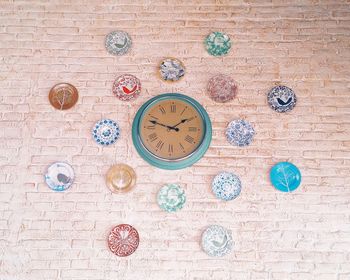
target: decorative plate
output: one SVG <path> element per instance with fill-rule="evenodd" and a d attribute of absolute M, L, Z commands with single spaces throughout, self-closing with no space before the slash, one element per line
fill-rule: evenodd
<path fill-rule="evenodd" d="M 120 130 L 118 125 L 115 121 L 108 119 L 102 119 L 96 123 L 92 131 L 92 134 L 94 139 L 98 144 L 107 146 L 113 144 L 120 136 Z"/>
<path fill-rule="evenodd" d="M 172 82 L 180 80 L 184 75 L 185 73 L 185 68 L 182 62 L 179 60 L 175 58 L 166 58 L 161 62 L 159 71 L 160 73 L 161 78 L 165 81 L 170 81 Z"/>
<path fill-rule="evenodd" d="M 124 31 L 116 30 L 118 31 L 113 31 L 109 33 L 106 37 L 105 42 L 105 46 L 108 52 L 113 55 L 123 55 L 128 52 L 132 44 L 131 38 L 130 37 L 128 33 Z"/>
<path fill-rule="evenodd" d="M 226 172 L 222 172 L 215 176 L 215 177 L 212 183 L 212 190 L 214 194 L 215 194 L 217 198 L 227 201 L 235 199 L 241 192 L 241 182 L 239 178 L 239 177 L 232 173 Z"/>
<path fill-rule="evenodd" d="M 128 224 L 119 224 L 113 228 L 109 234 L 108 239 L 108 246 L 112 253 L 120 257 L 125 257 L 133 254 L 136 250 L 139 244 L 139 234 L 135 228 Z"/>
<path fill-rule="evenodd" d="M 228 76 L 226 75 L 221 74 L 213 77 L 209 80 L 207 90 L 211 99 L 217 102 L 223 103 L 232 100 L 236 96 L 237 90 L 237 86 L 234 80 Z"/>
<path fill-rule="evenodd" d="M 281 191 L 284 192 L 291 192 L 298 188 L 301 182 L 301 174 L 299 169 L 293 164 L 289 162 L 279 162 L 271 168 L 270 173 L 270 179 L 272 184 L 276 189 Z"/>
<path fill-rule="evenodd" d="M 211 225 L 203 232 L 202 237 L 202 248 L 209 256 L 216 257 L 221 257 L 229 253 L 232 249 L 233 245 L 232 234 L 231 230 L 229 230 L 221 226 L 217 225 Z"/>
<path fill-rule="evenodd" d="M 131 100 L 136 98 L 140 95 L 141 91 L 141 85 L 140 80 L 136 77 L 132 75 L 128 74 L 125 74 L 120 76 L 114 81 L 113 88 L 112 90 L 115 96 L 119 98 L 120 100 L 125 101 Z"/>
<path fill-rule="evenodd" d="M 233 145 L 241 146 L 245 146 L 250 145 L 252 141 L 255 134 L 255 131 L 251 124 L 247 121 L 243 120 L 234 120 L 229 123 L 229 124 L 226 130 L 226 136 L 229 143 Z"/>
<path fill-rule="evenodd" d="M 136 182 L 136 175 L 134 169 L 128 165 L 124 164 L 119 164 L 112 166 L 108 171 L 106 177 L 106 183 L 110 190 L 115 193 L 127 192 L 129 191 L 135 186 Z"/>
<path fill-rule="evenodd" d="M 175 212 L 183 208 L 184 205 L 186 200 L 185 194 L 183 190 L 178 185 L 174 184 L 167 184 L 160 189 L 158 193 L 157 202 L 158 200 L 158 205 L 164 210 L 168 212 Z"/>
<path fill-rule="evenodd" d="M 55 191 L 63 191 L 67 189 L 73 184 L 74 176 L 74 172 L 72 167 L 68 164 L 64 162 L 56 162 L 54 163 L 48 167 L 47 172 L 44 177 L 45 177 L 45 181 L 46 183 L 49 187 L 50 188 Z"/>
<path fill-rule="evenodd" d="M 268 103 L 272 109 L 276 111 L 281 113 L 290 111 L 295 107 L 297 100 L 296 96 L 293 90 L 288 87 L 279 85 L 280 86 L 273 87 L 269 92 L 267 96 Z"/>
<path fill-rule="evenodd" d="M 230 39 L 228 35 L 222 32 L 212 32 L 206 37 L 205 41 L 205 45 L 206 49 L 210 55 L 216 56 L 220 56 L 224 55 L 228 53 L 231 47 L 231 44 Z"/>
<path fill-rule="evenodd" d="M 52 106 L 57 109 L 61 110 L 65 110 L 70 108 L 74 106 L 76 103 L 78 99 L 78 92 L 76 88 L 72 85 L 68 83 L 60 83 L 55 85 L 51 88 L 51 89 L 49 93 L 49 100 Z"/>

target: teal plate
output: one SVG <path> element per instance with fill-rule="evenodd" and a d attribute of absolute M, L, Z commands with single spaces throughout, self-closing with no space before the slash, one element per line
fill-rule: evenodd
<path fill-rule="evenodd" d="M 270 173 L 270 179 L 273 186 L 278 190 L 284 192 L 291 192 L 298 188 L 301 183 L 301 174 L 299 169 L 293 164 L 289 162 L 279 162 L 271 168 Z"/>
<path fill-rule="evenodd" d="M 173 184 L 167 184 L 160 189 L 158 193 L 157 200 L 158 204 L 160 208 L 168 212 L 175 212 L 183 208 L 184 204 L 185 204 L 186 200 L 185 192 L 181 189 L 179 185 Z"/>

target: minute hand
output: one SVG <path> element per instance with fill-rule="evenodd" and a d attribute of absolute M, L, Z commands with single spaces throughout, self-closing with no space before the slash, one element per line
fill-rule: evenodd
<path fill-rule="evenodd" d="M 175 128 L 179 125 L 189 120 L 187 119 L 182 119 L 179 123 L 171 127 Z"/>
<path fill-rule="evenodd" d="M 165 125 L 154 120 L 150 120 L 151 123 L 155 125 L 157 124 L 158 125 L 165 127 L 169 130 L 173 130 L 177 131 L 180 129 L 171 126 Z"/>

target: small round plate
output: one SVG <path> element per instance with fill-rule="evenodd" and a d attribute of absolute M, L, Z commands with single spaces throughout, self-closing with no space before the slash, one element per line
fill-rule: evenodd
<path fill-rule="evenodd" d="M 130 255 L 135 252 L 139 245 L 139 235 L 136 229 L 132 226 L 128 224 L 119 224 L 113 228 L 110 232 L 108 236 L 108 246 L 111 252 L 116 255 L 120 257 L 125 257 Z"/>
<path fill-rule="evenodd" d="M 128 74 L 125 74 L 120 76 L 114 81 L 113 88 L 112 90 L 114 95 L 118 98 L 123 101 L 128 101 L 136 98 L 140 95 L 141 91 L 141 84 L 140 80 L 136 77 L 132 75 Z"/>
<path fill-rule="evenodd" d="M 233 246 L 232 233 L 231 231 L 219 225 L 211 225 L 203 232 L 202 237 L 202 248 L 209 256 L 216 257 L 221 257 L 227 254 L 231 251 Z"/>
<path fill-rule="evenodd" d="M 213 181 L 212 182 L 212 190 L 214 194 L 215 194 L 217 198 L 227 201 L 235 199 L 241 192 L 241 182 L 238 176 L 232 173 L 228 172 L 222 172 L 215 176 L 215 177 Z"/>
<path fill-rule="evenodd" d="M 279 162 L 271 168 L 270 173 L 270 179 L 272 184 L 276 189 L 281 191 L 284 192 L 291 192 L 298 188 L 301 182 L 301 174 L 299 169 L 293 164 L 289 162 Z"/>
<path fill-rule="evenodd" d="M 206 49 L 210 55 L 216 56 L 220 56 L 224 55 L 228 53 L 231 47 L 231 44 L 230 39 L 228 35 L 222 32 L 211 32 L 206 38 L 204 42 L 205 44 Z"/>
<path fill-rule="evenodd" d="M 74 173 L 73 169 L 68 163 L 62 162 L 56 162 L 49 166 L 45 175 L 45 181 L 49 188 L 55 191 L 63 191 L 67 189 L 73 184 L 74 178 Z"/>
<path fill-rule="evenodd" d="M 207 88 L 208 93 L 210 98 L 215 101 L 217 102 L 224 103 L 234 99 L 237 93 L 237 86 L 234 80 L 228 76 L 226 75 L 221 74 L 213 77 L 209 80 Z"/>
<path fill-rule="evenodd" d="M 128 192 L 129 191 L 135 186 L 136 182 L 136 174 L 133 168 L 128 165 L 124 164 L 116 164 L 118 165 L 113 165 L 108 171 L 106 175 L 106 183 L 109 189 L 114 193 Z"/>
<path fill-rule="evenodd" d="M 179 60 L 175 58 L 167 58 L 161 61 L 159 72 L 160 76 L 164 81 L 168 81 L 172 82 L 180 80 L 185 74 L 185 68 L 182 62 Z"/>
<path fill-rule="evenodd" d="M 168 212 L 175 212 L 183 208 L 184 205 L 186 200 L 185 192 L 181 189 L 179 185 L 173 184 L 167 184 L 160 189 L 158 193 L 157 200 L 158 204 L 160 208 Z"/>
<path fill-rule="evenodd" d="M 59 110 L 65 110 L 70 108 L 74 106 L 76 103 L 78 99 L 78 92 L 76 88 L 72 85 L 68 83 L 61 83 L 54 85 L 50 90 L 49 95 L 48 97 L 50 102 L 53 107 Z"/>
<path fill-rule="evenodd" d="M 271 108 L 276 111 L 280 113 L 286 112 L 290 111 L 295 107 L 297 100 L 296 96 L 293 90 L 288 87 L 280 85 L 279 86 L 273 87 L 269 92 L 267 96 L 268 103 Z"/>
<path fill-rule="evenodd" d="M 226 137 L 229 143 L 233 145 L 240 146 L 246 146 L 250 144 L 253 140 L 254 134 L 255 136 L 255 131 L 251 124 L 247 121 L 243 120 L 239 119 L 241 120 L 234 120 L 230 122 L 226 130 Z"/>
<path fill-rule="evenodd" d="M 94 139 L 98 144 L 106 146 L 110 145 L 114 143 L 119 139 L 120 135 L 120 131 L 119 126 L 115 121 L 108 119 L 102 119 L 96 123 L 92 131 L 92 134 Z"/>
<path fill-rule="evenodd" d="M 126 54 L 131 47 L 132 43 L 131 39 L 128 33 L 124 31 L 118 30 L 117 31 L 113 31 L 109 33 L 106 37 L 105 42 L 105 46 L 108 52 L 113 55 L 117 55 L 117 56 Z"/>

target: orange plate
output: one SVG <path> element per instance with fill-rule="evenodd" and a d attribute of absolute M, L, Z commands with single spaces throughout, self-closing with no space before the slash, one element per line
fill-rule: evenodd
<path fill-rule="evenodd" d="M 74 106 L 76 103 L 78 99 L 78 92 L 76 88 L 72 85 L 68 83 L 60 83 L 55 85 L 51 88 L 51 89 L 49 93 L 49 100 L 52 106 L 57 109 L 60 110 L 65 110 L 70 108 Z"/>

